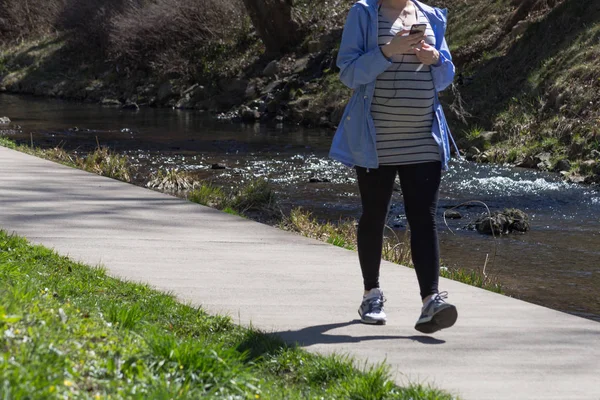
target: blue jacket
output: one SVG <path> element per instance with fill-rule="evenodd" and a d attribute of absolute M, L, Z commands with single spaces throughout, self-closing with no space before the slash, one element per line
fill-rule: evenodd
<path fill-rule="evenodd" d="M 393 63 L 381 53 L 378 43 L 378 0 L 359 0 L 350 9 L 344 29 L 336 65 L 340 68 L 340 78 L 343 83 L 354 91 L 347 105 L 333 140 L 330 157 L 349 166 L 359 166 L 367 168 L 378 168 L 378 159 L 376 145 L 376 133 L 370 110 L 377 77 Z M 428 19 L 436 38 L 436 48 L 440 54 L 440 61 L 431 67 L 435 91 L 434 109 L 436 118 L 432 128 L 432 134 L 439 146 L 442 156 L 442 169 L 447 169 L 450 156 L 449 138 L 453 141 L 437 94 L 446 88 L 453 82 L 455 69 L 445 37 L 447 11 L 428 6 L 416 0 L 412 0 Z"/>

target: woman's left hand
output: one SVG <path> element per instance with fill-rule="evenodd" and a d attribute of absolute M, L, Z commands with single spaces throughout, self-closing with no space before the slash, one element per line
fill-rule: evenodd
<path fill-rule="evenodd" d="M 432 46 L 424 42 L 414 48 L 416 56 L 422 64 L 429 65 L 436 64 L 439 60 L 440 56 L 438 51 Z"/>

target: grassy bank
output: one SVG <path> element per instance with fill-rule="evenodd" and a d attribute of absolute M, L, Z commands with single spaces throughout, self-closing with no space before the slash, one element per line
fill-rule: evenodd
<path fill-rule="evenodd" d="M 417 386 L 401 388 L 391 382 L 385 365 L 360 370 L 353 361 L 343 356 L 321 357 L 284 344 L 276 338 L 251 329 L 236 326 L 228 317 L 207 315 L 202 309 L 178 303 L 174 298 L 143 285 L 124 282 L 107 276 L 103 270 L 75 263 L 40 246 L 32 246 L 23 239 L 0 231 L 0 331 L 0 378 L 4 399 L 110 398 L 175 398 L 182 399 L 206 396 L 210 398 L 269 399 L 323 398 L 366 399 L 452 399 L 450 395 L 434 389 Z"/>
<path fill-rule="evenodd" d="M 504 15 L 509 15 L 512 10 L 510 2 L 495 2 L 494 6 L 488 8 L 489 2 L 475 1 L 463 6 L 465 13 L 458 13 L 450 22 L 449 33 L 458 54 L 462 56 L 461 72 L 466 77 L 460 90 L 467 109 L 473 116 L 466 119 L 467 124 L 455 122 L 455 131 L 460 137 L 464 148 L 474 145 L 483 153 L 474 158 L 484 162 L 506 162 L 524 166 L 559 172 L 577 181 L 600 183 L 600 132 L 598 126 L 600 119 L 600 66 L 597 61 L 600 57 L 600 3 L 580 0 L 557 1 L 554 7 L 536 9 L 508 34 L 502 35 L 500 31 Z M 469 48 L 470 52 L 461 51 L 473 33 L 480 41 Z M 465 26 L 470 26 L 480 32 L 467 31 Z M 488 135 L 480 136 L 479 131 L 487 131 Z M 472 20 L 476 16 L 474 25 L 465 23 Z"/>

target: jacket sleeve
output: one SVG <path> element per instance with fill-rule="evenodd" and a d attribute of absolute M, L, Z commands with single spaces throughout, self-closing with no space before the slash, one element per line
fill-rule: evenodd
<path fill-rule="evenodd" d="M 445 38 L 443 38 L 442 44 L 438 50 L 440 54 L 440 58 L 437 64 L 431 66 L 432 75 L 436 91 L 441 92 L 442 91 L 452 84 L 455 74 L 455 67 Z"/>
<path fill-rule="evenodd" d="M 370 51 L 365 48 L 365 36 L 367 32 L 369 21 L 368 11 L 361 4 L 356 4 L 350 9 L 342 35 L 342 39 L 337 59 L 337 65 L 340 69 L 340 79 L 348 88 L 357 89 L 360 85 L 369 83 L 376 80 L 377 76 L 386 70 L 392 62 L 385 57 L 378 46 Z"/>

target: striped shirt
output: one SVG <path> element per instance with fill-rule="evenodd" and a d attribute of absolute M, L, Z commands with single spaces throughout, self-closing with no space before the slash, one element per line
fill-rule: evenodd
<path fill-rule="evenodd" d="M 378 159 L 380 165 L 399 165 L 414 164 L 441 160 L 439 148 L 432 134 L 432 126 L 434 119 L 434 87 L 431 74 L 430 66 L 422 64 L 414 54 L 401 54 L 392 56 L 393 64 L 377 78 L 371 109 L 376 131 Z M 391 22 L 379 11 L 379 46 L 386 45 L 403 27 L 402 20 Z M 435 47 L 435 36 L 425 15 L 417 9 L 418 22 L 427 24 L 425 42 Z"/>

